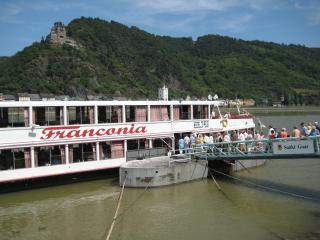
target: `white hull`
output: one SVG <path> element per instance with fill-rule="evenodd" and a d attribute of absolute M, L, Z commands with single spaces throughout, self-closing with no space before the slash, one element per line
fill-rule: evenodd
<path fill-rule="evenodd" d="M 2 171 L 0 177 L 0 183 L 12 182 L 17 181 L 31 179 L 41 178 L 60 175 L 79 173 L 82 172 L 97 171 L 106 169 L 117 168 L 122 164 L 126 162 L 125 158 L 121 158 L 119 159 L 115 159 L 96 161 L 85 162 L 68 164 L 60 165 L 44 166 L 35 168 L 29 168 L 12 170 Z"/>

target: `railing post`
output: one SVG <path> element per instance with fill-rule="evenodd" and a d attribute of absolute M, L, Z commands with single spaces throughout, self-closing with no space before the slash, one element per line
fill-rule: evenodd
<path fill-rule="evenodd" d="M 320 138 L 319 137 L 315 137 L 315 138 L 316 152 L 319 153 L 320 152 L 319 147 L 320 142 L 319 141 Z"/>

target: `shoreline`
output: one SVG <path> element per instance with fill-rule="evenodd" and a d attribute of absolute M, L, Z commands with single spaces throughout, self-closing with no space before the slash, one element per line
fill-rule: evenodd
<path fill-rule="evenodd" d="M 307 106 L 289 107 L 247 107 L 243 106 L 240 108 L 245 109 L 252 113 L 266 113 L 270 112 L 279 113 L 283 112 L 286 113 L 320 113 L 320 106 Z"/>

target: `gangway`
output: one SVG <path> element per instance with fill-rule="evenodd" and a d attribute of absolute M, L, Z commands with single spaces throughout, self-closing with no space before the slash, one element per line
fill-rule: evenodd
<path fill-rule="evenodd" d="M 320 136 L 315 137 L 287 138 L 266 139 L 252 140 L 241 141 L 219 142 L 207 144 L 195 145 L 190 146 L 190 148 L 184 153 L 189 155 L 193 158 L 205 160 L 245 160 L 268 159 L 277 159 L 284 158 L 288 159 L 297 158 L 309 158 L 320 157 Z"/>

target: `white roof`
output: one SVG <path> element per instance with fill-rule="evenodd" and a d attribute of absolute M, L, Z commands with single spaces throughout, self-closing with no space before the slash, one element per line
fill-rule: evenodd
<path fill-rule="evenodd" d="M 223 104 L 223 100 L 217 101 L 180 101 L 176 100 L 172 101 L 160 101 L 162 100 L 154 101 L 147 101 L 149 100 L 141 101 L 115 101 L 117 100 L 111 101 L 58 101 L 53 101 L 0 101 L 0 107 L 15 107 L 44 106 L 96 106 L 94 105 L 101 106 L 110 106 L 129 105 L 133 106 L 142 105 L 215 105 L 215 106 Z"/>

